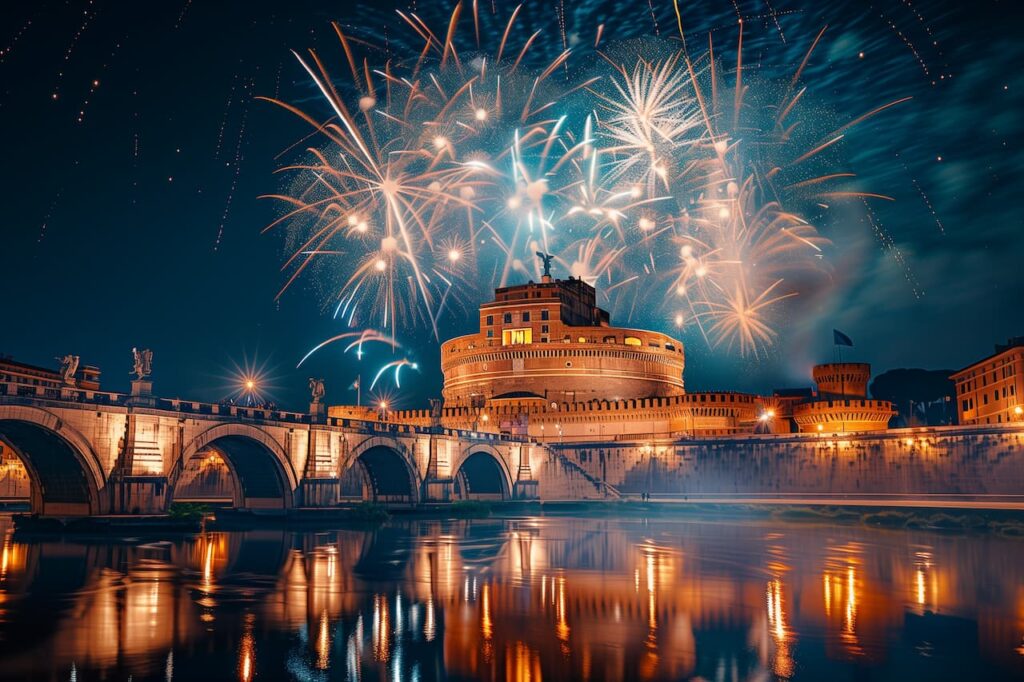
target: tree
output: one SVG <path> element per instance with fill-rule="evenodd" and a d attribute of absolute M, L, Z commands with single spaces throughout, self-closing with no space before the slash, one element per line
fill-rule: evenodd
<path fill-rule="evenodd" d="M 908 369 L 902 368 L 890 370 L 877 376 L 870 384 L 870 393 L 874 399 L 890 400 L 897 410 L 905 425 L 926 424 L 930 425 L 951 423 L 956 412 L 955 395 L 955 383 L 948 378 L 955 370 L 928 370 L 917 368 Z"/>

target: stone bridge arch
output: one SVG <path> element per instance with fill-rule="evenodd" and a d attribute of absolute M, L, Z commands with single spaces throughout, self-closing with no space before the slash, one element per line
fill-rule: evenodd
<path fill-rule="evenodd" d="M 500 450 L 491 445 L 483 443 L 469 443 L 461 448 L 457 457 L 452 463 L 451 468 L 456 497 L 463 499 L 511 499 L 513 491 L 513 480 L 507 459 Z"/>
<path fill-rule="evenodd" d="M 416 505 L 419 501 L 423 483 L 421 474 L 414 459 L 409 455 L 408 450 L 396 439 L 383 436 L 372 436 L 360 442 L 351 449 L 340 474 L 343 474 L 354 466 L 360 466 L 369 485 L 373 501 L 387 504 L 392 503 Z"/>
<path fill-rule="evenodd" d="M 28 471 L 32 482 L 31 507 L 33 513 L 55 516 L 80 516 L 105 513 L 106 507 L 100 493 L 106 486 L 106 476 L 102 465 L 90 443 L 79 431 L 48 410 L 36 407 L 19 405 L 0 405 L 0 437 L 18 454 Z"/>
<path fill-rule="evenodd" d="M 181 474 L 190 459 L 200 452 L 210 448 L 221 454 L 236 483 L 233 503 L 236 508 L 270 510 L 285 510 L 296 505 L 295 495 L 299 479 L 283 447 L 267 432 L 253 425 L 241 423 L 226 423 L 216 425 L 200 433 L 184 446 L 181 457 L 175 464 L 168 482 L 168 501 L 173 500 L 173 494 Z"/>

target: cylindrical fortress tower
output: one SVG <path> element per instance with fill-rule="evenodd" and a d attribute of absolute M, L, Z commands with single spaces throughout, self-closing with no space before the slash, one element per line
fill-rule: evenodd
<path fill-rule="evenodd" d="M 480 306 L 480 332 L 446 341 L 441 348 L 441 368 L 444 375 L 444 398 L 447 406 L 472 406 L 513 394 L 521 398 L 528 395 L 559 402 L 574 402 L 683 395 L 684 350 L 680 341 L 656 332 L 610 327 L 608 313 L 596 306 L 595 289 L 580 279 L 554 280 L 547 275 L 541 282 L 497 289 L 494 301 Z"/>
<path fill-rule="evenodd" d="M 867 389 L 871 374 L 870 363 L 831 363 L 818 365 L 813 368 L 813 377 L 821 397 L 840 397 L 863 398 L 867 396 Z"/>

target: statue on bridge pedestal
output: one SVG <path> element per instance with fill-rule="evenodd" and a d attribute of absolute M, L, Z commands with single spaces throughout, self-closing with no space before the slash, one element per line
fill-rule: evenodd
<path fill-rule="evenodd" d="M 140 381 L 147 376 L 151 374 L 151 367 L 153 352 L 149 349 L 139 350 L 133 347 L 132 351 L 133 355 L 133 372 Z"/>
<path fill-rule="evenodd" d="M 61 358 L 57 358 L 61 363 L 61 375 L 64 383 L 69 386 L 75 386 L 76 382 L 75 377 L 79 364 L 80 360 L 79 356 L 68 354 Z"/>
<path fill-rule="evenodd" d="M 325 393 L 324 381 L 322 378 L 318 379 L 310 377 L 308 381 L 309 389 L 311 393 L 312 400 L 312 404 L 319 404 Z"/>

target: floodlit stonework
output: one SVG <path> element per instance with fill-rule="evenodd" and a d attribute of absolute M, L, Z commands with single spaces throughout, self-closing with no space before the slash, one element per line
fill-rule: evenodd
<path fill-rule="evenodd" d="M 681 342 L 658 332 L 612 327 L 607 312 L 597 307 L 595 289 L 580 279 L 556 280 L 547 275 L 541 282 L 497 289 L 494 301 L 481 305 L 479 332 L 449 340 L 441 346 L 441 365 L 445 378 L 443 393 L 447 407 L 477 407 L 494 401 L 538 401 L 575 403 L 593 400 L 615 401 L 636 398 L 669 397 L 683 395 L 684 350 Z"/>
<path fill-rule="evenodd" d="M 557 280 L 547 276 L 540 282 L 497 289 L 494 300 L 479 307 L 479 332 L 446 341 L 441 347 L 444 405 L 436 416 L 424 411 L 396 412 L 388 418 L 426 426 L 433 417 L 446 427 L 506 434 L 550 442 L 624 441 L 657 438 L 725 437 L 753 433 L 827 432 L 844 433 L 885 429 L 893 413 L 890 402 L 866 399 L 871 366 L 861 363 L 837 363 L 817 366 L 813 374 L 819 390 L 800 397 L 762 396 L 725 391 L 685 392 L 683 377 L 685 365 L 683 343 L 661 333 L 612 326 L 608 313 L 597 306 L 595 289 L 579 279 Z"/>

